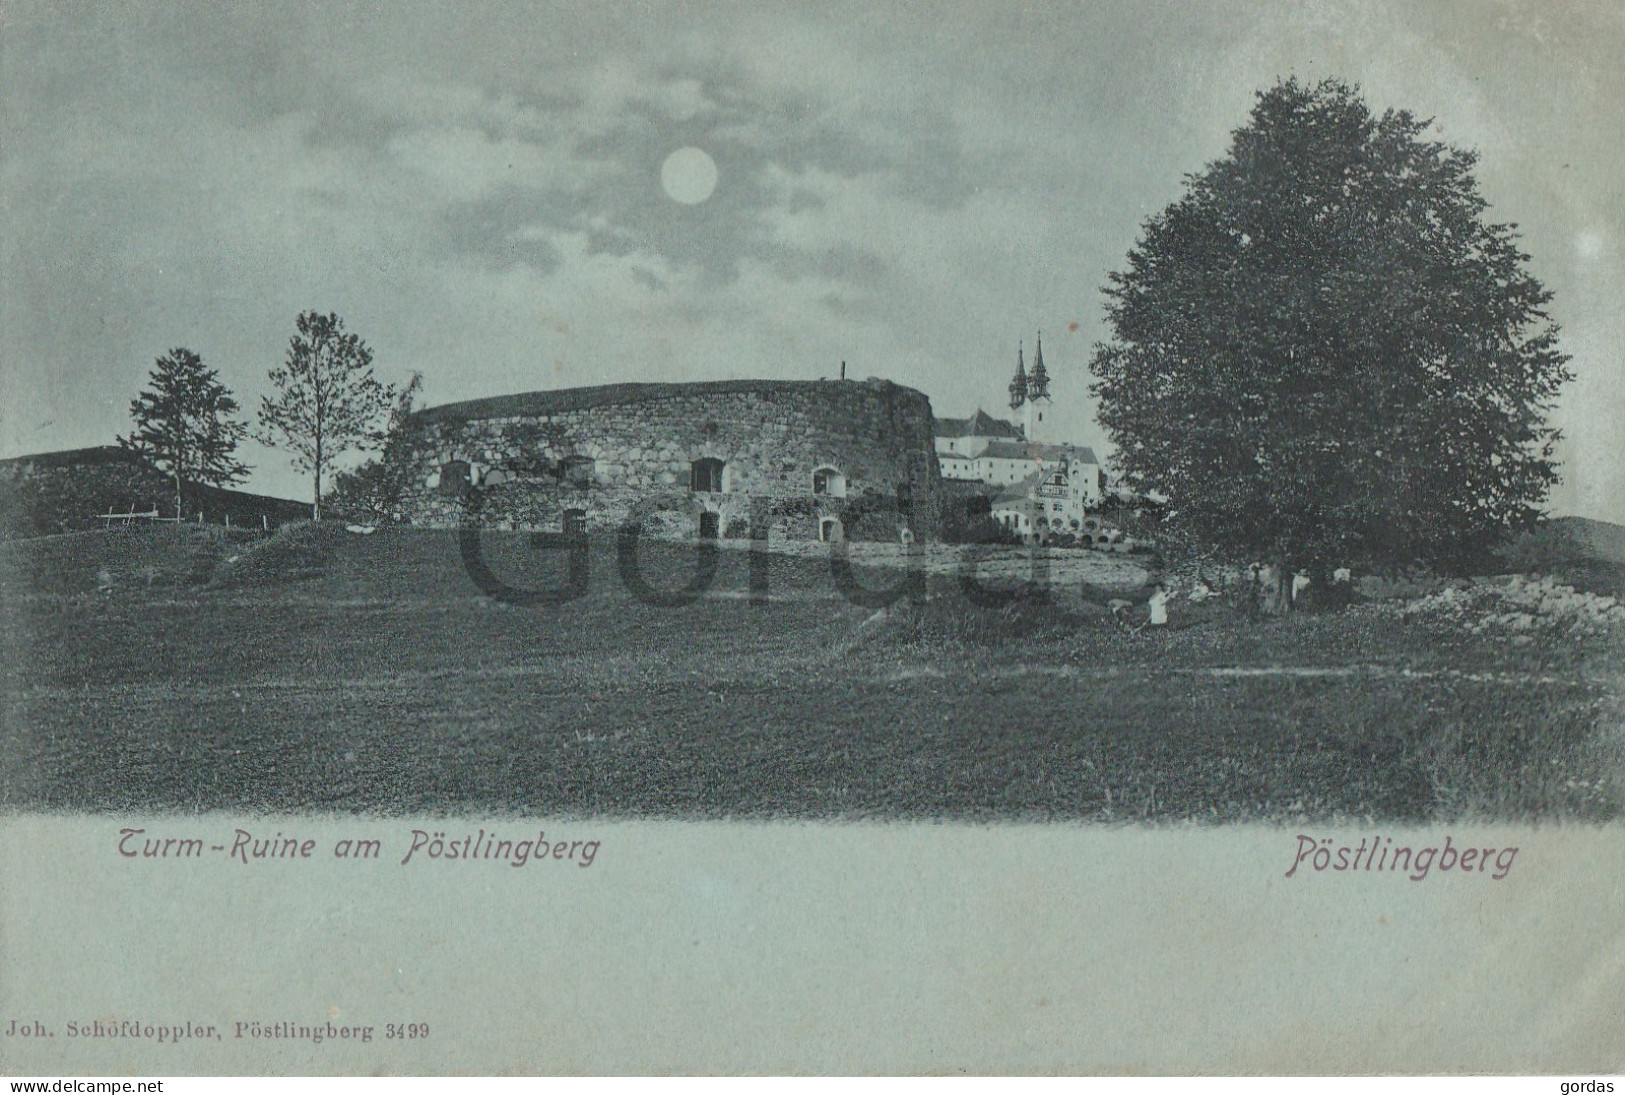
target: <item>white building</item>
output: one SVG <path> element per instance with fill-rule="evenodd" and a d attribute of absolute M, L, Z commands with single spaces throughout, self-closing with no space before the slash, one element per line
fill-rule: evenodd
<path fill-rule="evenodd" d="M 962 477 L 1001 487 L 1029 483 L 1035 490 L 1044 485 L 1053 489 L 1058 485 L 1048 482 L 1047 476 L 1062 475 L 1068 494 L 1077 493 L 1088 506 L 1097 503 L 1102 495 L 1102 470 L 1091 448 L 1066 444 L 1044 444 L 1020 441 L 991 443 L 976 459 L 965 462 L 971 473 Z"/>
<path fill-rule="evenodd" d="M 1106 486 L 1106 476 L 1091 447 L 1047 442 L 1051 405 L 1048 374 L 1043 360 L 1041 337 L 1030 374 L 1025 367 L 1022 348 L 1018 346 L 1017 370 L 1009 386 L 1012 409 L 1022 414 L 1022 426 L 993 417 L 980 410 L 967 419 L 939 419 L 935 425 L 935 446 L 944 479 L 979 482 L 999 489 L 992 501 L 992 516 L 1012 532 L 1025 536 L 1081 531 L 1086 510 L 1099 504 Z"/>
<path fill-rule="evenodd" d="M 991 516 L 1009 531 L 1026 538 L 1084 532 L 1088 511 L 1100 502 L 1103 473 L 1091 449 L 1078 447 L 1032 445 L 1027 448 L 1040 450 L 1033 461 L 1036 466 L 1027 476 L 1008 486 L 992 499 Z"/>
<path fill-rule="evenodd" d="M 977 462 L 991 444 L 1002 442 L 1019 442 L 1024 440 L 1020 427 L 992 416 L 979 409 L 974 415 L 964 419 L 937 419 L 934 423 L 934 441 L 942 476 L 948 479 L 977 480 L 982 478 L 982 469 Z"/>

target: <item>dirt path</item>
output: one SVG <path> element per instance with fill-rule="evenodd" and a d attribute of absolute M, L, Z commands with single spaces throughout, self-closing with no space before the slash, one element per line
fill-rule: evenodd
<path fill-rule="evenodd" d="M 556 678 L 573 692 L 582 686 L 576 670 L 591 667 L 599 676 L 591 690 L 604 694 L 649 688 L 652 684 L 700 681 L 709 689 L 727 689 L 751 682 L 704 676 L 693 670 L 641 676 L 634 682 L 619 678 L 602 658 L 552 658 L 540 663 L 414 670 L 365 676 L 249 677 L 233 681 L 195 682 L 190 681 L 83 683 L 67 686 L 33 685 L 17 690 L 18 697 L 83 699 L 108 695 L 153 697 L 176 693 L 192 695 L 264 690 L 307 692 L 379 691 L 439 682 L 511 681 Z M 1425 682 L 1448 681 L 1509 686 L 1625 686 L 1625 674 L 1558 675 L 1508 671 L 1416 670 L 1374 662 L 1337 666 L 1294 665 L 1175 667 L 1141 665 L 1086 667 L 1066 665 L 976 666 L 959 675 L 932 664 L 842 675 L 845 681 L 860 685 L 953 680 L 985 682 L 1037 677 L 1078 681 L 1139 682 L 1156 678 L 1386 680 Z"/>
<path fill-rule="evenodd" d="M 1340 666 L 1295 666 L 1291 665 L 1190 667 L 1114 666 L 1091 668 L 1033 665 L 980 668 L 975 671 L 976 679 L 1005 679 L 1035 676 L 1087 680 L 1120 680 L 1124 678 L 1166 677 L 1228 678 L 1373 679 L 1429 681 L 1444 680 L 1509 685 L 1625 685 L 1625 674 L 1559 676 L 1547 674 L 1454 670 L 1416 670 L 1371 662 Z M 947 679 L 948 673 L 936 667 L 923 666 L 893 672 L 884 678 L 890 682 L 917 679 Z"/>

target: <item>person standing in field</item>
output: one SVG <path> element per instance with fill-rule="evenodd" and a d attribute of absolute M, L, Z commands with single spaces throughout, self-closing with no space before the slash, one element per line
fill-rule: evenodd
<path fill-rule="evenodd" d="M 1149 625 L 1154 626 L 1165 626 L 1168 622 L 1168 613 L 1167 608 L 1170 597 L 1166 584 L 1160 582 L 1148 602 L 1149 614 Z"/>
<path fill-rule="evenodd" d="M 1254 563 L 1249 565 L 1244 593 L 1243 610 L 1246 619 L 1251 620 L 1256 618 L 1260 612 L 1262 594 L 1260 570 L 1260 564 Z"/>

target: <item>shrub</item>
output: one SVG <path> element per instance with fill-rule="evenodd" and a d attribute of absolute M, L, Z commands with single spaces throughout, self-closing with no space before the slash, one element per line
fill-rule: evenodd
<path fill-rule="evenodd" d="M 944 521 L 942 534 L 945 542 L 961 544 L 1011 544 L 1019 542 L 1019 538 L 1010 533 L 1003 525 L 986 513 L 972 517 L 954 516 Z"/>
<path fill-rule="evenodd" d="M 1550 525 L 1542 525 L 1531 531 L 1520 534 L 1496 553 L 1496 557 L 1506 570 L 1536 573 L 1561 572 L 1575 565 L 1581 565 L 1589 561 L 1590 555 L 1568 529 Z"/>

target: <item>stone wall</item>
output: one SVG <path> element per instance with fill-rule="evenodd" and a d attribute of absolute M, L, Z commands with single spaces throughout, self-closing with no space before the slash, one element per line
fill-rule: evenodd
<path fill-rule="evenodd" d="M 447 527 L 469 522 L 498 527 L 561 531 L 573 517 L 585 531 L 616 528 L 639 515 L 648 534 L 819 538 L 827 521 L 838 520 L 854 539 L 896 540 L 901 536 L 936 537 L 940 480 L 933 441 L 931 404 L 922 393 L 881 380 L 799 382 L 748 381 L 658 385 L 627 385 L 535 393 L 449 405 L 420 412 L 409 425 L 409 483 L 398 517 L 413 524 Z M 698 461 L 720 462 L 720 481 L 706 481 L 712 473 Z"/>

